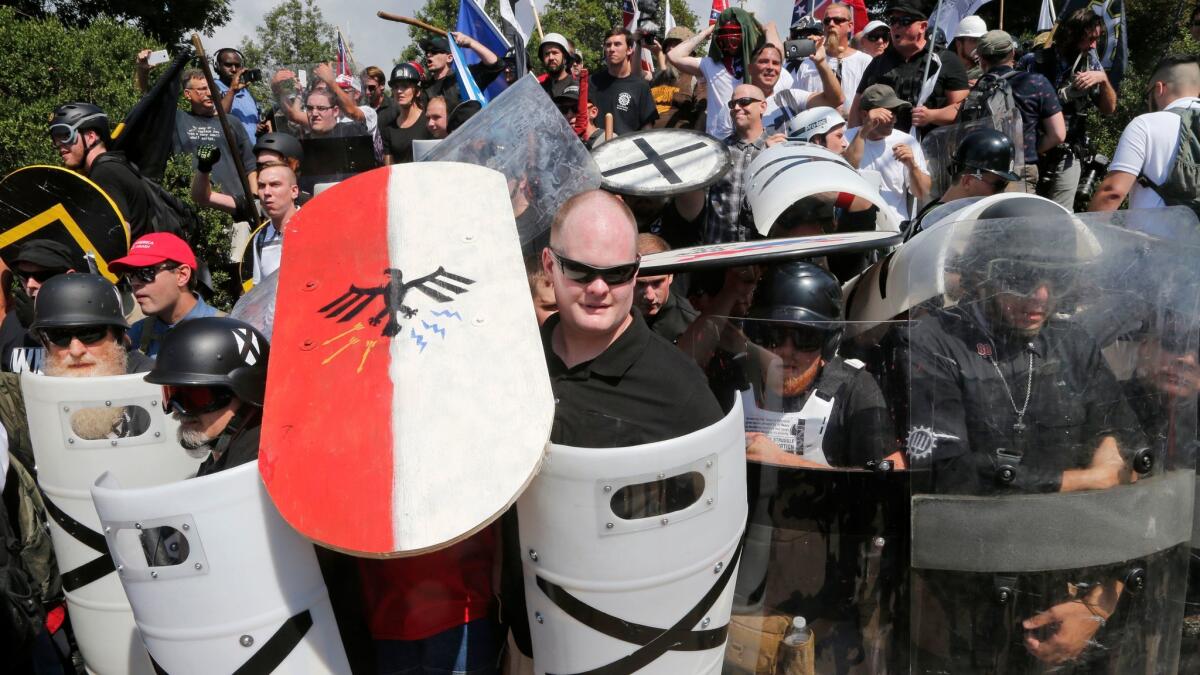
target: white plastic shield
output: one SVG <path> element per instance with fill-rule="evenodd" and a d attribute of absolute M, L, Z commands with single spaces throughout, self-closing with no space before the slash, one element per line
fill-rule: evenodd
<path fill-rule="evenodd" d="M 50 530 L 76 639 L 89 671 L 105 675 L 154 672 L 137 633 L 129 606 L 109 556 L 88 488 L 104 471 L 119 471 L 129 486 L 142 487 L 179 481 L 195 474 L 200 462 L 188 456 L 177 443 L 177 423 L 163 413 L 160 405 L 161 387 L 145 383 L 141 374 L 88 378 L 48 377 L 25 372 L 21 382 L 40 485 L 50 517 Z"/>
<path fill-rule="evenodd" d="M 900 224 L 891 214 L 877 187 L 865 178 L 840 156 L 818 145 L 801 142 L 789 142 L 775 145 L 763 151 L 749 164 L 746 189 L 747 199 L 753 211 L 756 229 L 763 236 L 767 236 L 778 219 L 790 208 L 803 200 L 823 195 L 852 194 L 868 201 L 879 209 L 876 229 L 897 232 Z M 827 201 L 831 205 L 834 200 L 830 197 Z"/>
<path fill-rule="evenodd" d="M 525 588 L 536 673 L 635 672 L 666 675 L 716 673 L 721 670 L 747 508 L 745 448 L 741 402 L 722 421 L 677 439 L 633 447 L 596 449 L 551 445 L 544 468 L 518 502 Z"/>
<path fill-rule="evenodd" d="M 175 675 L 190 673 L 350 673 L 349 666 L 312 544 L 290 528 L 278 514 L 259 478 L 256 462 L 200 478 L 145 489 L 121 489 L 123 471 L 106 472 L 91 489 L 103 525 L 106 539 L 147 649 L 162 671 Z"/>

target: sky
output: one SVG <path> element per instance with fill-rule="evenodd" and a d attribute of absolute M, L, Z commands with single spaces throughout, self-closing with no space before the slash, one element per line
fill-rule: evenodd
<path fill-rule="evenodd" d="M 425 0 L 393 0 L 389 2 L 366 2 L 362 0 L 318 0 L 318 5 L 329 23 L 341 28 L 345 36 L 352 42 L 354 58 L 360 69 L 368 65 L 378 65 L 386 71 L 410 41 L 407 26 L 376 18 L 376 12 L 380 10 L 412 17 Z M 212 38 L 205 39 L 206 48 L 211 53 L 224 46 L 239 46 L 245 36 L 252 36 L 265 15 L 279 0 L 231 0 L 232 17 L 229 23 L 217 30 Z M 749 0 L 743 4 L 761 17 L 763 13 L 755 7 L 771 7 L 770 16 L 782 26 L 787 24 L 792 5 L 790 0 Z M 529 0 L 518 0 L 517 18 L 529 33 L 535 33 Z M 700 18 L 707 17 L 712 0 L 687 0 L 691 9 Z M 551 26 L 542 26 L 549 33 L 555 29 Z M 546 0 L 535 0 L 541 8 Z M 616 3 L 621 0 L 607 0 Z"/>

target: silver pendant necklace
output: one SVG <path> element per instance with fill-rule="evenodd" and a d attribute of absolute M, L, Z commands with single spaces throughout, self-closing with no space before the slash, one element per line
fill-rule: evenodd
<path fill-rule="evenodd" d="M 1034 353 L 1030 350 L 1029 357 L 1027 384 L 1027 389 L 1023 405 L 1018 409 L 1011 390 L 996 360 L 991 356 L 988 357 L 995 370 L 1000 378 L 1013 410 L 1017 417 L 1016 423 L 1013 426 L 1013 430 L 1018 433 L 1023 432 L 1026 427 L 1022 421 L 1027 411 L 1030 402 L 1032 390 L 1032 374 Z"/>

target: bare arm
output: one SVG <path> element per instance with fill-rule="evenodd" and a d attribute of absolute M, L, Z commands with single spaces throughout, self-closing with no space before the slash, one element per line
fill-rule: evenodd
<path fill-rule="evenodd" d="M 1066 492 L 1097 489 L 1106 489 L 1134 480 L 1133 475 L 1121 457 L 1116 439 L 1112 436 L 1104 436 L 1095 452 L 1092 463 L 1085 469 L 1070 469 L 1063 472 L 1060 492 Z"/>
<path fill-rule="evenodd" d="M 816 68 L 822 84 L 822 91 L 814 94 L 810 97 L 807 103 L 808 108 L 824 106 L 839 108 L 844 100 L 844 95 L 839 81 L 827 61 L 823 37 L 816 37 L 817 47 L 815 52 L 810 58 Z"/>
<path fill-rule="evenodd" d="M 682 72 L 701 77 L 702 73 L 700 66 L 700 57 L 692 56 L 693 52 L 713 33 L 714 26 L 710 25 L 698 34 L 689 39 L 682 42 L 667 52 L 667 60 Z"/>
<path fill-rule="evenodd" d="M 499 61 L 499 57 L 487 47 L 478 41 L 465 34 L 458 32 L 451 32 L 450 34 L 459 46 L 470 49 L 476 53 L 480 58 L 482 63 L 488 65 L 493 65 Z"/>
<path fill-rule="evenodd" d="M 149 49 L 143 49 L 138 54 L 135 60 L 135 69 L 134 73 L 135 87 L 139 93 L 144 94 L 148 91 L 149 87 L 148 82 L 148 76 L 150 69 L 148 61 L 149 56 L 153 51 Z"/>
<path fill-rule="evenodd" d="M 702 189 L 678 195 L 675 198 L 676 211 L 686 220 L 690 222 L 696 219 L 700 214 L 704 207 L 707 194 L 706 190 Z"/>
<path fill-rule="evenodd" d="M 301 97 L 295 74 L 288 70 L 278 70 L 272 78 L 271 87 L 276 99 L 285 115 L 289 121 L 300 126 L 305 129 L 309 128 L 307 117 L 302 110 Z M 289 82 L 295 87 L 295 91 L 287 91 L 287 86 Z"/>
<path fill-rule="evenodd" d="M 946 91 L 947 105 L 941 108 L 928 108 L 924 106 L 918 106 L 913 109 L 912 119 L 915 126 L 938 125 L 946 125 L 953 124 L 957 119 L 960 105 L 965 99 L 970 90 L 962 90 Z"/>
<path fill-rule="evenodd" d="M 1043 134 L 1042 138 L 1038 146 L 1037 151 L 1039 156 L 1056 147 L 1064 141 L 1066 136 L 1065 119 L 1061 111 L 1055 114 L 1042 120 Z"/>
<path fill-rule="evenodd" d="M 1088 89 L 1098 86 L 1098 97 L 1096 102 L 1098 110 L 1103 114 L 1108 115 L 1115 113 L 1117 105 L 1117 95 L 1105 70 L 1095 70 L 1083 71 L 1075 74 L 1074 84 L 1081 89 Z"/>
<path fill-rule="evenodd" d="M 313 70 L 313 74 L 327 84 L 330 90 L 337 98 L 342 111 L 349 117 L 360 122 L 365 120 L 365 115 L 352 97 L 337 84 L 334 72 L 328 64 L 321 63 Z"/>
<path fill-rule="evenodd" d="M 776 21 L 768 21 L 763 27 L 765 41 L 769 44 L 774 45 L 782 54 L 784 45 L 777 28 Z"/>
<path fill-rule="evenodd" d="M 228 88 L 221 98 L 221 104 L 226 114 L 231 112 L 235 96 L 239 90 L 243 88 L 240 82 L 240 77 L 245 67 L 239 67 L 235 72 Z"/>
<path fill-rule="evenodd" d="M 1100 211 L 1113 211 L 1117 210 L 1132 188 L 1136 180 L 1136 176 L 1122 171 L 1109 171 L 1091 200 L 1088 210 L 1093 212 Z"/>
<path fill-rule="evenodd" d="M 847 119 L 847 128 L 854 128 L 862 125 L 863 121 L 861 107 L 860 108 L 861 96 L 855 92 Z"/>
<path fill-rule="evenodd" d="M 191 197 L 198 206 L 213 208 L 232 215 L 236 213 L 236 203 L 233 196 L 222 193 L 217 193 L 212 191 L 209 173 L 199 171 L 195 171 L 192 176 L 191 187 Z"/>

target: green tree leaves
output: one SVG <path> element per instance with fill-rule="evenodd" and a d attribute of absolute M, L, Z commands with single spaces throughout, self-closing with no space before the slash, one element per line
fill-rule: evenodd
<path fill-rule="evenodd" d="M 326 21 L 315 0 L 283 0 L 263 17 L 263 23 L 256 28 L 256 38 L 243 40 L 241 49 L 251 67 L 308 64 L 331 61 L 336 57 L 336 37 L 334 27 Z"/>

